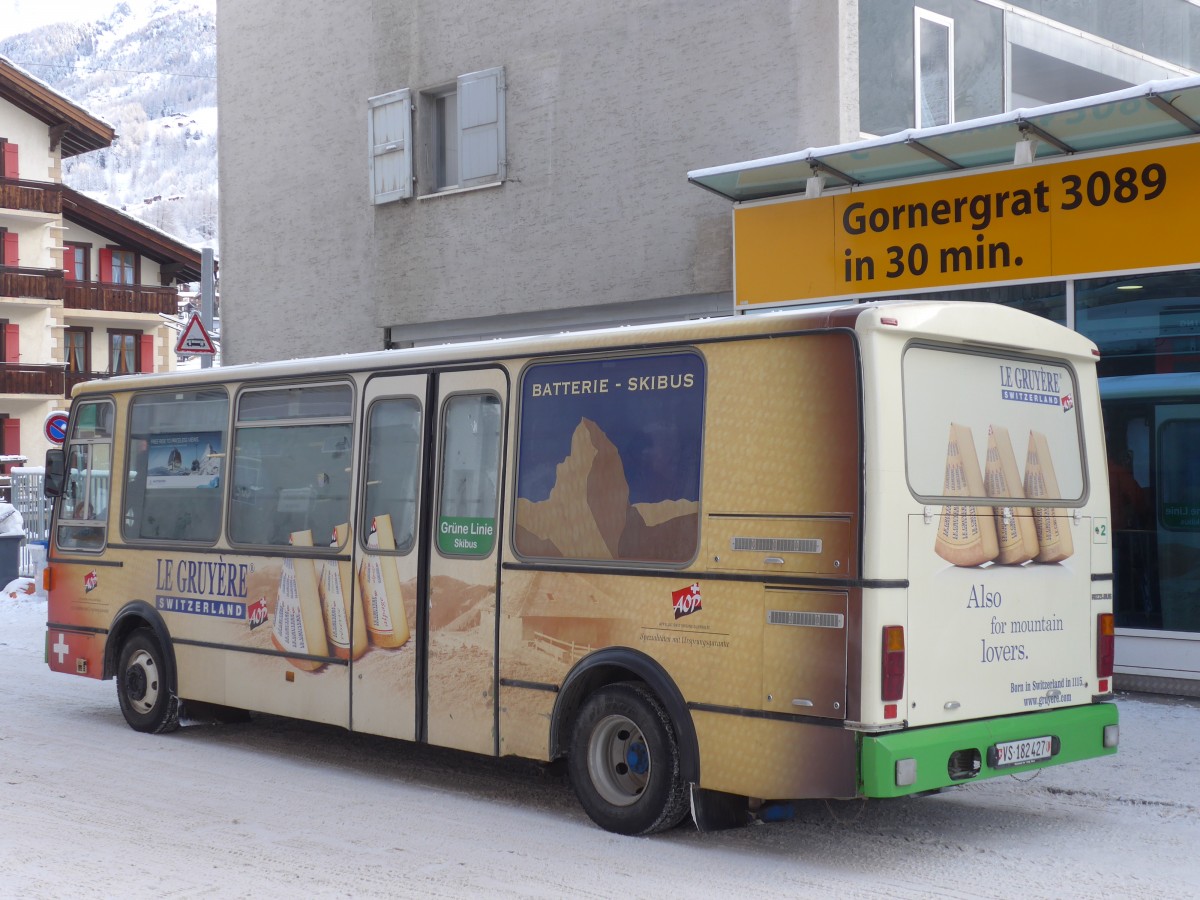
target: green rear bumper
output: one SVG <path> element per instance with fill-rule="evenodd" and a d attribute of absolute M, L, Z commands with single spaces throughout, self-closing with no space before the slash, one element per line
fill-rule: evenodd
<path fill-rule="evenodd" d="M 1103 747 L 1104 726 L 1118 724 L 1118 710 L 1112 702 L 1098 704 L 938 726 L 933 726 L 875 735 L 860 735 L 860 795 L 867 797 L 897 797 L 973 781 L 1117 753 L 1117 747 Z M 1011 768 L 995 769 L 988 765 L 988 749 L 997 743 L 1047 735 L 1058 738 L 1059 751 L 1049 760 Z M 951 756 L 972 750 L 979 752 L 980 767 L 977 775 L 954 780 L 949 773 Z M 912 785 L 896 785 L 897 762 L 904 759 L 916 759 L 916 779 Z"/>

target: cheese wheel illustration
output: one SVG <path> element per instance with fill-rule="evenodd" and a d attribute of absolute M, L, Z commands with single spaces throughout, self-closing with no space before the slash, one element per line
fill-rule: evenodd
<path fill-rule="evenodd" d="M 362 608 L 362 592 L 353 590 L 353 568 L 349 560 L 333 560 L 320 563 L 320 594 L 329 643 L 333 653 L 338 659 L 359 659 L 368 647 L 366 624 Z M 335 526 L 331 547 L 347 547 L 351 530 L 349 524 Z"/>
<path fill-rule="evenodd" d="M 281 651 L 306 656 L 327 656 L 329 652 L 325 621 L 320 598 L 315 564 L 313 558 L 284 558 L 272 633 L 273 644 Z M 307 659 L 289 656 L 288 661 L 295 667 L 304 671 L 315 671 L 326 665 L 323 659 Z M 299 547 L 312 547 L 313 543 L 311 531 L 299 531 L 290 534 L 290 544 Z"/>
<path fill-rule="evenodd" d="M 1059 508 L 1039 506 L 1034 508 L 1033 513 L 1040 550 L 1035 560 L 1042 563 L 1060 562 L 1073 554 L 1073 540 L 1065 510 Z M 1031 430 L 1029 439 L 1024 482 L 1025 495 L 1029 499 L 1062 498 L 1047 440 L 1043 434 Z"/>
<path fill-rule="evenodd" d="M 977 566 L 994 559 L 999 551 L 992 507 L 972 504 L 943 506 L 935 541 L 935 552 L 944 559 L 956 566 L 967 567 Z M 943 492 L 945 496 L 980 497 L 985 496 L 984 484 L 970 427 L 952 423 L 949 434 Z"/>
<path fill-rule="evenodd" d="M 369 549 L 360 566 L 358 575 L 361 591 L 366 628 L 372 643 L 382 648 L 399 648 L 409 641 L 410 634 L 395 557 L 381 555 L 370 550 L 395 550 L 395 541 L 390 515 L 382 514 L 374 518 L 367 544 Z"/>
<path fill-rule="evenodd" d="M 1040 550 L 1033 514 L 1029 507 L 999 506 L 993 508 L 999 549 L 995 562 L 1006 565 L 1020 564 L 1035 558 Z M 987 495 L 999 499 L 1024 499 L 1023 483 L 1017 465 L 1008 430 L 1002 426 L 991 425 L 989 429 L 984 478 Z"/>

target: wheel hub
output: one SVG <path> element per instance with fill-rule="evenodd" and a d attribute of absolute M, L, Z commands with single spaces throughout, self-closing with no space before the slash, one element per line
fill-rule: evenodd
<path fill-rule="evenodd" d="M 125 674 L 126 694 L 132 701 L 139 701 L 145 698 L 148 685 L 145 670 L 140 666 L 135 665 L 128 668 Z"/>
<path fill-rule="evenodd" d="M 615 806 L 629 806 L 637 802 L 648 785 L 653 764 L 644 735 L 634 722 L 624 715 L 614 714 L 601 719 L 593 732 L 588 749 L 588 767 L 592 783 L 604 801 Z"/>
<path fill-rule="evenodd" d="M 626 763 L 630 771 L 639 775 L 645 775 L 649 768 L 649 755 L 645 744 L 640 741 L 636 741 L 628 746 L 626 752 Z"/>

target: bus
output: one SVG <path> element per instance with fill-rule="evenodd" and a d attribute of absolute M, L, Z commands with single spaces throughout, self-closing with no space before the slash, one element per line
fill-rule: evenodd
<path fill-rule="evenodd" d="M 56 497 L 48 571 L 47 662 L 51 670 L 114 681 L 127 724 L 148 734 L 174 730 L 188 702 L 291 717 L 473 753 L 564 763 L 583 810 L 601 827 L 624 835 L 660 832 L 690 816 L 700 829 L 734 826 L 786 799 L 900 797 L 1117 752 L 1118 714 L 1112 699 L 1113 636 L 1109 504 L 1094 344 L 1056 324 L 998 304 L 902 301 L 117 378 L 76 387 L 64 446 L 47 455 L 47 492 Z"/>

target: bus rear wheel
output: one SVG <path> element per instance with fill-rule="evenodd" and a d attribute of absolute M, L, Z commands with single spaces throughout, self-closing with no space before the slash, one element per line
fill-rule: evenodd
<path fill-rule="evenodd" d="M 165 655 L 159 641 L 149 629 L 139 628 L 131 633 L 122 644 L 116 674 L 118 700 L 125 719 L 134 730 L 146 733 L 162 733 L 176 730 L 179 719 L 179 700 L 172 694 Z"/>
<path fill-rule="evenodd" d="M 568 770 L 575 793 L 590 818 L 606 830 L 627 835 L 653 834 L 676 826 L 687 812 L 687 792 L 680 770 L 680 753 L 671 718 L 656 696 L 641 684 L 630 682 L 610 685 L 595 692 L 583 704 L 576 717 L 569 748 Z"/>

